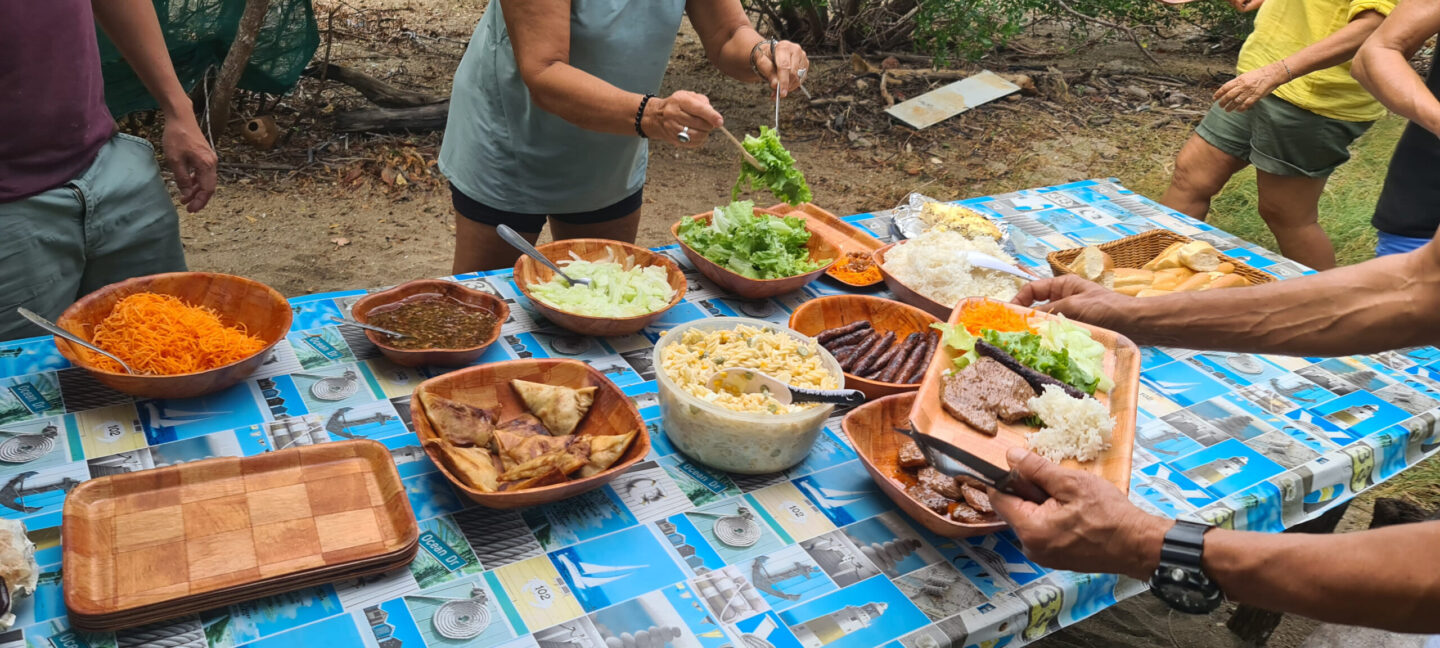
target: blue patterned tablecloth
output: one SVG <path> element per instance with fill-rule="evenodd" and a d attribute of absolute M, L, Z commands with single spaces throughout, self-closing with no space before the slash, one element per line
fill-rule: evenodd
<path fill-rule="evenodd" d="M 1018 645 L 1075 622 L 1145 588 L 1131 579 L 1047 570 L 1026 560 L 1009 532 L 957 541 L 935 537 L 900 513 L 877 488 L 838 433 L 839 411 L 805 462 L 784 474 L 739 478 L 689 463 L 667 442 L 657 404 L 651 348 L 663 331 L 696 318 L 741 315 L 783 323 L 799 302 L 841 290 L 826 279 L 781 298 L 748 302 L 730 297 L 700 276 L 673 246 L 663 249 L 685 267 L 691 288 L 686 300 L 641 334 L 604 340 L 572 335 L 543 322 L 514 287 L 508 271 L 454 278 L 510 300 L 513 317 L 481 362 L 530 357 L 567 357 L 590 362 L 633 397 L 652 430 L 653 454 L 606 487 L 566 501 L 522 511 L 487 511 L 458 496 L 421 450 L 410 427 L 409 397 L 416 383 L 436 373 L 389 365 L 363 336 L 328 324 L 327 316 L 344 314 L 364 290 L 294 298 L 294 331 L 253 378 L 221 393 L 187 400 L 136 400 L 106 389 L 61 358 L 48 337 L 0 345 L 0 516 L 25 520 L 44 572 L 36 595 L 19 603 L 17 628 L 0 636 L 0 646 L 176 647 L 283 646 L 560 646 L 817 647 Z M 391 449 L 422 530 L 420 554 L 407 569 L 221 608 L 160 625 L 112 634 L 81 634 L 68 628 L 61 590 L 60 509 L 67 489 L 92 477 L 220 456 L 241 456 L 345 438 L 373 438 Z M 1440 350 L 1423 348 L 1350 358 L 1300 358 L 1146 348 L 1130 498 L 1149 511 L 1243 529 L 1276 531 L 1309 520 L 1440 448 Z M 962 202 L 1007 220 L 1021 261 L 1046 274 L 1045 253 L 1162 227 L 1214 243 L 1220 250 L 1284 279 L 1308 272 L 1298 265 L 1128 191 L 1113 180 L 1092 180 Z M 711 530 L 717 518 L 744 513 L 758 522 L 759 540 L 749 547 L 726 546 Z M 317 399 L 310 386 L 325 378 L 352 382 L 359 388 L 342 400 Z M 889 215 L 876 212 L 847 219 L 889 240 Z M 49 436 L 51 447 L 26 453 L 2 443 L 15 435 Z M 452 619 L 455 600 L 477 602 L 459 625 L 434 622 L 437 613 Z"/>

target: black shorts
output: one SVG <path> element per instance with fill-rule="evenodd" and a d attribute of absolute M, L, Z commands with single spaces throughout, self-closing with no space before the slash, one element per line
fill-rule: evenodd
<path fill-rule="evenodd" d="M 539 234 L 546 222 L 547 214 L 525 214 L 492 208 L 472 199 L 450 183 L 453 208 L 461 215 L 470 220 L 493 227 L 504 224 L 521 233 Z M 563 214 L 551 214 L 547 216 L 568 224 L 583 225 L 602 223 L 618 219 L 639 209 L 643 201 L 643 188 L 618 202 L 592 211 Z"/>

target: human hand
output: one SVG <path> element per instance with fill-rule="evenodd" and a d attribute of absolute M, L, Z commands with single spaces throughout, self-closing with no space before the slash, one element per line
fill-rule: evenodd
<path fill-rule="evenodd" d="M 1227 0 L 1235 9 L 1241 12 L 1249 12 L 1258 10 L 1265 0 Z"/>
<path fill-rule="evenodd" d="M 1221 86 L 1214 94 L 1214 98 L 1221 108 L 1229 112 L 1242 112 L 1247 110 L 1264 97 L 1268 95 L 1281 85 L 1289 81 L 1288 74 L 1280 63 L 1273 63 L 1240 75 Z"/>
<path fill-rule="evenodd" d="M 1116 328 L 1113 314 L 1123 312 L 1122 302 L 1133 298 L 1115 292 L 1075 275 L 1066 274 L 1060 277 L 1042 279 L 1023 285 L 1012 302 L 1022 306 L 1031 306 L 1037 302 L 1049 302 L 1033 307 L 1043 312 L 1062 314 L 1072 319 L 1109 328 Z"/>
<path fill-rule="evenodd" d="M 772 61 L 768 42 L 756 48 L 756 55 L 754 65 L 772 89 L 779 88 L 780 96 L 784 97 L 801 86 L 809 66 L 808 57 L 801 46 L 791 41 L 780 41 L 775 44 L 774 59 Z"/>
<path fill-rule="evenodd" d="M 989 496 L 996 513 L 1010 525 L 1021 542 L 1024 553 L 1038 564 L 1054 569 L 1125 574 L 1140 580 L 1148 580 L 1158 565 L 1163 537 L 1174 521 L 1148 514 L 1131 504 L 1123 493 L 1100 477 L 1083 471 L 1065 468 L 1020 448 L 1011 448 L 1007 453 L 1008 463 L 1023 477 L 1050 494 L 1050 499 L 1038 504 L 990 489 Z"/>
<path fill-rule="evenodd" d="M 723 116 L 711 106 L 707 96 L 687 91 L 677 91 L 667 97 L 652 99 L 647 105 L 642 121 L 642 129 L 651 139 L 660 139 L 678 146 L 693 148 L 702 146 L 711 130 L 723 125 Z M 682 141 L 679 136 L 683 131 L 688 135 L 688 142 Z"/>
<path fill-rule="evenodd" d="M 162 142 L 164 161 L 172 173 L 180 195 L 180 201 L 190 213 L 199 212 L 208 202 L 216 189 L 216 175 L 217 155 L 203 135 L 193 114 L 188 111 L 177 113 L 166 113 Z"/>

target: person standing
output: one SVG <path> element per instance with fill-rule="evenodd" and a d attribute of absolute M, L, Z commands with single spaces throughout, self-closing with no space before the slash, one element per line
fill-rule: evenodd
<path fill-rule="evenodd" d="M 1386 106 L 1410 121 L 1402 134 L 1392 157 L 1372 221 L 1378 233 L 1377 256 L 1411 251 L 1431 241 L 1440 225 L 1440 146 L 1440 57 L 1440 47 L 1432 54 L 1428 79 L 1422 80 L 1409 63 L 1410 57 L 1431 37 L 1440 31 L 1440 2 L 1407 0 L 1398 4 L 1392 16 L 1364 44 L 1356 55 L 1351 71 L 1356 79 Z"/>
<path fill-rule="evenodd" d="M 1215 91 L 1215 103 L 1178 154 L 1172 180 L 1159 202 L 1201 221 L 1207 216 L 1211 200 L 1236 172 L 1252 164 L 1256 169 L 1259 213 L 1274 235 L 1284 256 L 1319 270 L 1335 266 L 1334 246 L 1319 224 L 1318 200 L 1332 171 L 1349 159 L 1348 146 L 1385 113 L 1385 109 L 1349 75 L 1349 61 L 1367 37 L 1379 27 L 1394 6 L 1394 0 L 1263 0 L 1231 0 L 1239 10 L 1259 9 L 1253 31 L 1241 49 L 1237 66 L 1238 76 Z"/>
<path fill-rule="evenodd" d="M 47 0 L 0 2 L 0 228 L 0 341 L 43 332 L 16 314 L 16 307 L 25 307 L 52 320 L 79 297 L 103 286 L 129 277 L 185 269 L 175 206 L 162 180 L 152 146 L 143 139 L 119 133 L 104 101 L 96 22 L 104 30 L 158 102 L 165 117 L 163 149 L 184 203 L 191 213 L 204 207 L 215 189 L 215 154 L 201 133 L 189 99 L 175 75 L 151 0 Z"/>
<path fill-rule="evenodd" d="M 739 0 L 491 0 L 457 69 L 438 167 L 449 180 L 456 217 L 455 274 L 512 266 L 520 254 L 499 238 L 495 228 L 504 223 L 533 243 L 548 220 L 554 239 L 601 238 L 633 242 L 638 231 L 650 138 L 685 148 L 698 148 L 724 119 L 704 95 L 682 90 L 665 97 L 654 96 L 662 81 L 683 16 L 688 16 L 712 64 L 729 76 L 747 82 L 767 81 L 782 97 L 799 86 L 807 68 L 807 57 L 798 44 L 765 40 L 753 29 Z"/>

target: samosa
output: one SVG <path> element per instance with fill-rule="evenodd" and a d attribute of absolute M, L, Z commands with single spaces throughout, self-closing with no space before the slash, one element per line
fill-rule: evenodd
<path fill-rule="evenodd" d="M 528 410 L 540 419 L 552 435 L 559 436 L 571 435 L 593 404 L 597 387 L 591 386 L 580 389 L 537 383 L 517 379 L 511 381 L 511 385 L 525 404 Z"/>

